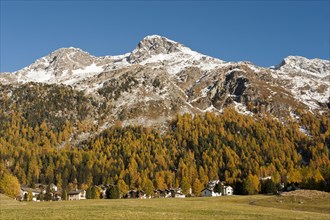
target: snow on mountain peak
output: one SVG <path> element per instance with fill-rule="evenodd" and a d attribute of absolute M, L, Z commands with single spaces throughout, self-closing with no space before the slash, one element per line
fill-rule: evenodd
<path fill-rule="evenodd" d="M 322 77 L 329 76 L 330 74 L 330 62 L 327 60 L 317 59 L 310 59 L 300 56 L 287 56 L 277 67 L 276 65 L 276 69 L 281 70 L 299 72 L 301 72 L 316 76 Z"/>
<path fill-rule="evenodd" d="M 134 49 L 129 57 L 130 62 L 133 63 L 138 63 L 144 60 L 149 58 L 154 55 L 163 54 L 168 54 L 176 52 L 180 52 L 179 47 L 183 47 L 180 44 L 174 41 L 167 39 L 166 37 L 162 37 L 157 35 L 152 35 L 144 38 L 140 41 L 135 49 Z"/>
<path fill-rule="evenodd" d="M 187 67 L 194 66 L 200 67 L 203 70 L 207 70 L 212 69 L 219 65 L 223 63 L 223 61 L 207 56 L 191 50 L 191 49 L 177 42 L 161 36 L 157 35 L 153 35 L 145 37 L 141 40 L 137 46 L 128 57 L 129 62 L 133 64 L 138 63 L 142 65 L 148 65 L 148 64 L 160 67 L 164 67 L 171 74 L 175 74 L 181 71 Z"/>

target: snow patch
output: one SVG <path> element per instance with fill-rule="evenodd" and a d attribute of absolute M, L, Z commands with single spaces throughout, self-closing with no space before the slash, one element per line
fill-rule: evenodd
<path fill-rule="evenodd" d="M 237 112 L 241 114 L 246 115 L 252 116 L 254 115 L 251 111 L 247 110 L 246 106 L 241 103 L 235 102 L 234 100 L 234 107 Z"/>

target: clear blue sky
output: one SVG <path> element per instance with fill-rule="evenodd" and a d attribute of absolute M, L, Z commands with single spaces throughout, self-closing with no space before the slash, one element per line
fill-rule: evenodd
<path fill-rule="evenodd" d="M 37 59 L 61 47 L 78 47 L 96 56 L 107 55 L 117 55 L 132 51 L 141 39 L 147 35 L 158 34 L 179 42 L 198 52 L 228 61 L 249 61 L 261 66 L 270 66 L 280 63 L 283 58 L 289 55 L 300 55 L 309 58 L 320 58 L 329 60 L 329 10 L 329 0 L 293 1 L 131 1 L 8 1 L 1 0 L 1 48 L 0 71 L 14 71 L 22 68 L 30 64 Z"/>

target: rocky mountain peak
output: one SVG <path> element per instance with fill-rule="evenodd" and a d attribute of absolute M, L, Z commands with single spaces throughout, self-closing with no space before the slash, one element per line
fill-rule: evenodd
<path fill-rule="evenodd" d="M 93 59 L 93 56 L 92 56 L 88 53 L 78 48 L 75 48 L 72 47 L 68 48 L 61 48 L 37 60 L 29 66 L 21 70 L 26 71 L 31 71 L 50 70 L 54 72 L 56 75 L 56 72 L 71 69 L 69 70 L 77 69 L 92 63 Z"/>
<path fill-rule="evenodd" d="M 152 35 L 144 38 L 139 42 L 137 46 L 132 52 L 129 58 L 131 62 L 131 63 L 140 62 L 151 57 L 152 55 L 165 54 L 169 54 L 177 52 L 180 52 L 181 50 L 184 46 L 183 45 L 169 39 L 168 38 L 157 35 Z"/>
<path fill-rule="evenodd" d="M 68 48 L 61 48 L 49 54 L 47 57 L 49 57 L 51 63 L 54 62 L 64 61 L 67 63 L 86 63 L 86 61 L 89 61 L 93 59 L 93 56 L 92 56 L 88 53 L 78 48 L 75 48 L 72 47 Z"/>
<path fill-rule="evenodd" d="M 320 76 L 325 76 L 330 75 L 330 63 L 328 60 L 314 59 L 308 59 L 304 57 L 300 56 L 287 56 L 277 67 L 276 65 L 276 69 L 290 71 L 290 70 L 296 72 L 305 72 L 315 75 L 313 74 Z"/>

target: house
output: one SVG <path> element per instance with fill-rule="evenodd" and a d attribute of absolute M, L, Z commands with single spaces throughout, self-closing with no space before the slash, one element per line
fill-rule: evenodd
<path fill-rule="evenodd" d="M 207 185 L 201 192 L 201 196 L 206 197 L 214 197 L 221 196 L 221 192 L 219 193 L 214 191 L 214 188 L 219 184 L 223 185 L 222 184 L 219 180 L 211 180 Z"/>
<path fill-rule="evenodd" d="M 58 191 L 58 187 L 53 183 L 50 184 L 50 188 L 53 192 L 57 192 Z"/>
<path fill-rule="evenodd" d="M 42 193 L 45 194 L 47 189 L 48 185 L 43 184 L 39 183 L 35 183 L 35 188 L 38 189 L 42 190 Z M 52 183 L 49 185 L 51 192 L 54 192 L 58 191 L 58 187 L 53 183 Z"/>
<path fill-rule="evenodd" d="M 214 197 L 221 196 L 221 193 L 218 193 L 214 192 L 213 188 L 205 187 L 207 188 L 204 188 L 201 192 L 201 196 L 204 197 Z"/>
<path fill-rule="evenodd" d="M 163 189 L 157 189 L 159 190 L 154 190 L 154 198 L 168 198 L 172 197 L 172 194 L 170 190 L 166 189 L 162 190 Z"/>
<path fill-rule="evenodd" d="M 208 184 L 201 192 L 201 196 L 205 197 L 209 197 L 222 196 L 222 195 L 226 196 L 233 195 L 233 188 L 230 186 L 225 185 L 225 183 L 218 180 L 213 180 L 208 183 Z M 217 185 L 221 187 L 221 191 L 222 192 L 214 192 L 214 190 Z M 220 191 L 220 188 L 218 188 L 219 189 Z"/>
<path fill-rule="evenodd" d="M 99 185 L 101 186 L 95 186 L 98 187 L 100 190 L 102 198 L 106 198 L 106 192 L 108 188 L 108 187 L 104 185 Z"/>
<path fill-rule="evenodd" d="M 42 183 L 37 183 L 33 186 L 35 186 L 35 189 L 38 189 L 43 193 L 41 194 L 45 194 L 46 193 L 47 185 L 41 184 Z"/>
<path fill-rule="evenodd" d="M 185 198 L 185 196 L 182 192 L 182 189 L 180 188 L 171 188 L 167 191 L 169 191 L 168 197 L 165 198 L 167 198 L 171 197 L 172 198 Z"/>
<path fill-rule="evenodd" d="M 230 186 L 225 186 L 225 184 L 222 188 L 222 195 L 227 196 L 233 195 L 233 188 Z"/>
<path fill-rule="evenodd" d="M 174 194 L 174 198 L 185 198 L 185 195 L 182 193 L 177 192 Z"/>
<path fill-rule="evenodd" d="M 55 192 L 54 193 L 54 199 L 55 201 L 59 201 L 62 200 L 62 191 L 60 190 Z"/>
<path fill-rule="evenodd" d="M 39 201 L 38 196 L 43 192 L 39 189 L 34 189 L 27 187 L 21 187 L 20 192 L 20 196 L 21 200 L 24 200 L 24 197 L 27 197 L 29 192 L 33 193 L 32 194 L 32 201 Z"/>
<path fill-rule="evenodd" d="M 136 198 L 136 194 L 137 194 L 136 190 L 129 190 L 127 194 L 126 193 L 125 198 Z"/>
<path fill-rule="evenodd" d="M 142 190 L 131 190 L 123 197 L 126 198 L 135 198 L 146 199 L 147 197 L 144 191 Z"/>
<path fill-rule="evenodd" d="M 146 193 L 142 190 L 138 190 L 137 193 L 137 197 L 136 198 L 144 199 L 148 198 L 146 196 Z"/>
<path fill-rule="evenodd" d="M 86 191 L 84 190 L 73 190 L 69 192 L 68 195 L 68 200 L 81 200 L 86 199 Z"/>
<path fill-rule="evenodd" d="M 212 180 L 208 182 L 208 187 L 212 189 L 214 189 L 215 186 L 220 183 L 220 180 Z"/>

